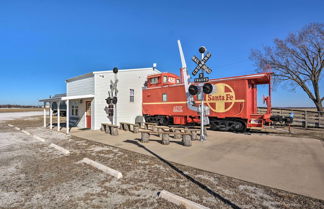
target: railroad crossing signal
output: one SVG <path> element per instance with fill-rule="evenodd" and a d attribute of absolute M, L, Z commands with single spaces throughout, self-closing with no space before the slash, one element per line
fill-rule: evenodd
<path fill-rule="evenodd" d="M 208 82 L 209 80 L 209 78 L 208 77 L 204 77 L 204 74 L 202 73 L 200 73 L 198 78 L 196 78 L 195 77 L 194 82 Z"/>
<path fill-rule="evenodd" d="M 211 57 L 211 53 L 208 52 L 203 58 L 202 60 L 201 60 L 195 56 L 192 57 L 192 59 L 197 65 L 197 67 L 193 70 L 192 75 L 194 76 L 200 71 L 198 70 L 203 70 L 207 72 L 209 75 L 212 71 L 213 70 L 209 68 L 206 64 L 206 63 L 209 59 Z"/>

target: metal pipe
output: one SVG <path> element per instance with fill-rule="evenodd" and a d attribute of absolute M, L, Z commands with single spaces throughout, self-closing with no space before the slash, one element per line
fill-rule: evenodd
<path fill-rule="evenodd" d="M 180 40 L 178 40 L 178 46 L 181 60 L 182 66 L 181 71 L 182 69 L 182 76 L 184 84 L 185 91 L 187 100 L 187 105 L 188 109 L 198 112 L 198 107 L 197 107 L 192 104 L 194 99 L 193 98 L 190 94 L 188 90 L 189 89 L 190 77 L 188 74 L 186 63 Z"/>
<path fill-rule="evenodd" d="M 118 99 L 116 104 L 114 104 L 114 125 L 117 125 L 117 107 Z M 116 86 L 115 91 L 115 97 L 118 98 L 117 95 L 117 90 L 118 92 L 117 87 L 117 73 L 114 73 L 114 77 Z"/>
<path fill-rule="evenodd" d="M 206 140 L 204 133 L 204 98 L 203 85 L 200 86 L 201 94 L 201 119 L 200 117 L 201 121 L 201 128 L 200 141 L 202 141 Z M 201 53 L 201 59 L 205 58 L 204 57 L 204 53 Z M 204 76 L 204 72 L 202 69 L 202 73 Z"/>

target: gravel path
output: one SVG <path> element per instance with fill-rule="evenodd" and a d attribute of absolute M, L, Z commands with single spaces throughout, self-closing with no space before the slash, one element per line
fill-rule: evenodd
<path fill-rule="evenodd" d="M 156 155 L 152 157 L 78 138 L 70 138 L 64 134 L 39 127 L 41 122 L 34 118 L 30 120 L 15 120 L 10 123 L 45 139 L 45 144 L 13 128 L 7 126 L 7 123 L 0 123 L 0 208 L 182 208 L 157 197 L 160 190 L 166 190 L 210 208 L 324 208 L 324 201 L 310 198 L 216 174 L 169 162 Z M 85 157 L 94 160 L 119 171 L 123 173 L 123 178 L 117 179 L 90 166 L 79 162 Z M 50 143 L 54 143 L 70 151 L 71 155 L 64 155 L 59 151 L 48 146 Z M 130 140 L 130 142 L 150 152 L 143 144 Z"/>

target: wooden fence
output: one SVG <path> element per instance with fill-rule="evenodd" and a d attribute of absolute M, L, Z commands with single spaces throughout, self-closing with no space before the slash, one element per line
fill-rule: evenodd
<path fill-rule="evenodd" d="M 311 111 L 307 110 L 290 109 L 282 108 L 272 108 L 272 114 L 275 115 L 288 116 L 292 111 L 294 114 L 294 119 L 292 125 L 295 126 L 301 126 L 306 128 L 310 127 L 317 128 L 324 128 L 324 112 Z M 262 114 L 266 112 L 266 108 L 264 107 L 258 107 L 258 112 Z"/>

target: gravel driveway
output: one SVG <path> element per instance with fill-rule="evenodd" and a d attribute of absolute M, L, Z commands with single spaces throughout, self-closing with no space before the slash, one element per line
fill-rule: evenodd
<path fill-rule="evenodd" d="M 39 127 L 42 122 L 31 118 L 30 119 L 9 121 L 9 123 L 22 128 L 32 134 L 28 135 L 7 125 L 7 121 L 0 124 L 0 208 L 183 208 L 158 197 L 159 191 L 166 190 L 210 208 L 324 208 L 324 201 L 319 200 L 263 186 L 169 162 L 156 155 L 152 157 L 114 147 L 93 142 L 78 138 L 70 138 L 64 134 Z M 94 160 L 119 171 L 123 173 L 123 178 L 117 179 L 95 168 L 79 162 L 85 157 Z M 71 155 L 65 155 L 47 145 L 54 143 L 70 151 Z M 129 141 L 151 152 L 146 147 L 134 140 Z M 45 142 L 41 142 L 32 136 L 36 135 L 45 139 Z"/>

